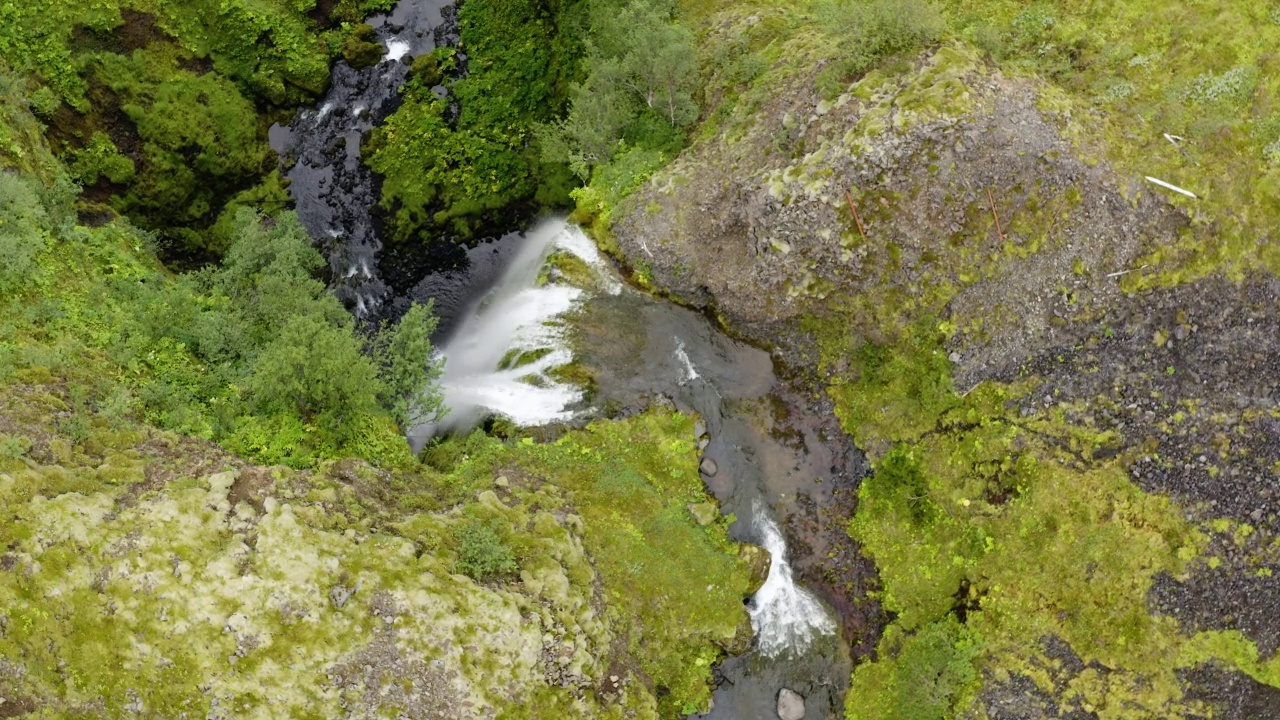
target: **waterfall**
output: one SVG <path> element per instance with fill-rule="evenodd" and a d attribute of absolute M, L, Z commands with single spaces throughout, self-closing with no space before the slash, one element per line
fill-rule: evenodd
<path fill-rule="evenodd" d="M 552 377 L 550 371 L 571 362 L 572 356 L 565 340 L 561 316 L 576 306 L 585 291 L 568 285 L 538 282 L 548 258 L 555 249 L 571 253 L 590 265 L 602 263 L 591 241 L 576 227 L 559 220 L 542 222 L 529 233 L 492 290 L 463 316 L 454 335 L 440 347 L 445 363 L 441 384 L 448 413 L 441 421 L 415 430 L 410 436 L 418 445 L 441 431 L 466 431 L 488 414 L 500 415 L 520 426 L 534 426 L 569 420 L 575 415 L 568 407 L 582 399 L 582 390 Z"/>
<path fill-rule="evenodd" d="M 818 636 L 835 634 L 835 624 L 818 600 L 810 593 L 796 584 L 787 557 L 786 544 L 778 527 L 768 515 L 762 502 L 758 500 L 753 504 L 755 525 L 762 538 L 761 544 L 771 555 L 772 563 L 765 583 L 751 600 L 749 612 L 753 628 L 756 633 L 760 652 L 767 657 L 775 657 L 785 652 L 805 653 Z"/>

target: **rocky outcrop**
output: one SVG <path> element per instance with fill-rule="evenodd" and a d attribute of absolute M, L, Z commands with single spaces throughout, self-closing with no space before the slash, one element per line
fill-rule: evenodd
<path fill-rule="evenodd" d="M 659 285 L 690 304 L 714 307 L 735 330 L 790 354 L 809 342 L 799 327 L 805 319 L 824 315 L 832 303 L 863 297 L 856 330 L 875 337 L 900 305 L 951 318 L 959 329 L 981 320 L 981 330 L 957 341 L 962 387 L 1053 340 L 1060 321 L 1119 296 L 1118 278 L 1143 252 L 1171 237 L 1187 220 L 1180 212 L 1139 188 L 1140 178 L 1118 177 L 1092 153 L 1079 128 L 1096 120 L 1041 82 L 1002 75 L 964 45 L 948 45 L 926 54 L 905 74 L 872 73 L 833 100 L 823 100 L 803 81 L 786 87 L 754 115 L 740 134 L 725 133 L 697 144 L 624 204 L 613 227 L 620 247 L 632 265 L 646 269 Z"/>

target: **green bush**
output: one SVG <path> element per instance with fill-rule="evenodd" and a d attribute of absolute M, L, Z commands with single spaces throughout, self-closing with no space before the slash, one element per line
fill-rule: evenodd
<path fill-rule="evenodd" d="M 179 226 L 196 232 L 184 234 L 187 242 L 206 248 L 210 243 L 202 232 L 215 221 L 224 204 L 239 191 L 256 184 L 274 158 L 262 134 L 257 110 L 229 80 L 215 73 L 197 74 L 181 68 L 182 54 L 171 46 L 159 44 L 128 56 L 102 54 L 91 56 L 91 77 L 119 98 L 120 110 L 134 125 L 143 160 L 134 178 L 132 162 L 117 153 L 104 133 L 96 133 L 86 148 L 71 153 L 72 170 L 80 172 L 85 182 L 92 182 L 100 172 L 113 182 L 130 184 L 112 203 L 142 226 L 153 231 Z"/>
<path fill-rule="evenodd" d="M 439 413 L 441 400 L 435 385 L 440 369 L 429 340 L 436 323 L 429 306 L 414 306 L 399 325 L 383 328 L 368 339 L 359 334 L 350 315 L 314 276 L 325 264 L 294 214 L 288 212 L 271 221 L 242 208 L 232 224 L 233 241 L 222 266 L 162 281 L 119 283 L 113 288 L 127 309 L 112 355 L 121 365 L 135 369 L 142 385 L 138 396 L 147 419 L 163 427 L 229 442 L 242 451 L 277 462 L 303 465 L 337 454 L 388 447 L 382 436 L 396 436 L 396 428 Z"/>
<path fill-rule="evenodd" d="M 0 295 L 12 293 L 19 289 L 35 273 L 37 257 L 47 246 L 47 234 L 45 229 L 50 222 L 37 188 L 33 182 L 8 172 L 0 171 Z"/>
<path fill-rule="evenodd" d="M 593 169 L 604 166 L 629 148 L 664 151 L 672 157 L 684 146 L 686 129 L 696 121 L 700 110 L 695 98 L 698 82 L 697 51 L 692 31 L 672 19 L 673 5 L 662 0 L 633 0 L 620 4 L 612 0 L 597 0 L 591 4 L 590 52 L 585 80 L 570 87 L 570 112 L 561 120 L 538 128 L 544 160 L 568 164 L 582 180 L 591 180 Z"/>
<path fill-rule="evenodd" d="M 952 716 L 952 712 L 978 684 L 979 676 L 974 664 L 977 650 L 966 629 L 953 616 L 923 627 L 917 634 L 903 639 L 891 632 L 882 643 L 882 650 L 891 650 L 881 661 L 860 665 L 853 674 L 852 686 L 847 696 L 846 715 L 849 720 L 941 720 Z"/>
<path fill-rule="evenodd" d="M 442 362 L 435 357 L 430 338 L 439 323 L 433 312 L 433 301 L 425 305 L 415 304 L 393 328 L 383 327 L 373 340 L 373 356 L 380 369 L 379 401 L 401 428 L 406 429 L 414 425 L 436 418 L 444 412 L 443 397 L 438 381 L 442 371 Z"/>
<path fill-rule="evenodd" d="M 534 143 L 533 126 L 549 119 L 563 104 L 576 53 L 574 33 L 564 27 L 575 3 L 570 0 L 469 0 L 460 7 L 461 40 L 468 57 L 468 75 L 452 82 L 443 77 L 456 66 L 451 52 L 443 49 L 416 61 L 399 110 L 381 127 L 375 130 L 365 148 L 366 163 L 383 178 L 381 205 L 390 212 L 389 229 L 396 242 L 448 233 L 462 240 L 508 227 L 509 210 L 541 202 L 566 202 L 566 193 L 539 194 L 545 176 L 554 176 L 554 168 L 545 167 Z M 443 80 L 451 92 L 450 102 L 440 101 L 430 90 Z M 459 111 L 456 119 L 450 115 L 453 102 Z"/>
<path fill-rule="evenodd" d="M 456 569 L 477 582 L 486 582 L 514 574 L 518 568 L 515 557 L 511 550 L 490 526 L 477 521 L 466 525 L 457 532 L 454 539 L 457 544 L 457 554 Z"/>
<path fill-rule="evenodd" d="M 832 80 L 846 82 L 861 74 L 886 57 L 909 54 L 938 39 L 945 28 L 945 21 L 939 10 L 927 0 L 873 0 L 867 3 L 856 0 L 826 0 L 817 6 L 818 21 L 825 31 L 839 42 L 844 53 L 840 60 L 828 67 L 824 84 L 830 84 Z"/>

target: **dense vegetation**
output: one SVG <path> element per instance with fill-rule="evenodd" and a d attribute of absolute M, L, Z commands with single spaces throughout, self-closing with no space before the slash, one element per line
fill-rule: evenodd
<path fill-rule="evenodd" d="M 416 62 L 414 76 L 404 89 L 404 105 L 372 137 L 365 149 L 368 165 L 385 178 L 382 201 L 392 241 L 402 241 L 445 234 L 462 239 L 502 229 L 513 211 L 566 202 L 567 192 L 563 170 L 545 165 L 530 144 L 533 124 L 551 116 L 562 100 L 579 40 L 567 25 L 579 3 L 572 0 L 520 0 L 513 2 L 477 0 L 463 4 L 460 13 L 462 51 L 467 54 L 466 71 L 460 78 L 456 51 L 448 47 Z M 448 76 L 449 97 L 440 100 L 431 90 Z"/>
<path fill-rule="evenodd" d="M 315 276 L 324 263 L 292 213 L 269 218 L 242 207 L 226 229 L 232 240 L 222 265 L 178 276 L 168 274 L 146 254 L 154 247 L 154 237 L 121 219 L 94 228 L 77 224 L 74 188 L 60 164 L 44 146 L 18 95 L 8 96 L 5 116 L 18 120 L 5 128 L 14 141 L 5 160 L 24 173 L 0 173 L 0 302 L 6 308 L 0 330 L 0 376 L 29 382 L 70 372 L 91 382 L 82 401 L 84 412 L 143 419 L 161 427 L 213 439 L 265 461 L 305 465 L 348 452 L 367 457 L 404 454 L 397 430 L 439 409 L 439 399 L 428 392 L 438 369 L 422 360 L 431 356 L 429 336 L 435 324 L 429 307 L 415 308 L 402 323 L 367 338 L 357 333 L 352 319 Z M 13 78 L 5 75 L 7 87 L 19 87 Z"/>
<path fill-rule="evenodd" d="M 515 2 L 468 1 L 460 7 L 461 50 L 466 56 L 465 73 L 451 47 L 415 63 L 414 79 L 405 87 L 405 104 L 373 137 L 365 152 L 369 166 L 385 177 L 382 202 L 395 241 L 444 235 L 464 240 L 503 228 L 515 211 L 568 205 L 573 187 L 597 177 L 612 199 L 622 195 L 679 151 L 700 111 L 694 97 L 697 84 L 697 52 L 691 31 L 673 19 L 674 4 L 660 0 L 522 0 Z M 432 92 L 441 82 L 449 91 L 444 99 Z"/>
<path fill-rule="evenodd" d="M 416 305 L 393 327 L 360 329 L 318 278 L 324 263 L 293 213 L 262 135 L 270 108 L 303 101 L 322 86 L 325 63 L 337 53 L 357 53 L 367 30 L 321 30 L 331 18 L 307 17 L 310 6 L 224 3 L 214 7 L 156 5 L 84 9 L 49 2 L 44 18 L 6 4 L 0 60 L 0 543 L 0 714 L 33 713 L 35 717 L 114 717 L 141 710 L 166 717 L 337 713 L 353 704 L 391 717 L 405 709 L 407 678 L 437 711 L 483 706 L 503 717 L 668 717 L 708 706 L 710 666 L 749 638 L 742 598 L 758 582 L 727 538 L 727 522 L 698 523 L 687 508 L 706 501 L 698 474 L 692 418 L 660 413 L 596 425 L 549 444 L 476 435 L 435 446 L 424 463 L 410 455 L 401 431 L 441 410 L 430 338 L 436 324 L 429 305 Z M 160 264 L 160 249 L 213 256 L 219 261 L 179 273 Z M 231 43 L 261 21 L 268 41 Z M 333 11 L 345 19 L 369 8 L 343 2 Z M 278 48 L 292 27 L 299 33 L 291 55 Z M 61 19 L 78 34 L 39 23 Z M 513 160 L 541 165 L 536 152 Z M 594 681 L 603 694 L 579 691 Z"/>
<path fill-rule="evenodd" d="M 315 2 L 116 0 L 88 3 L 41 0 L 0 6 L 0 60 L 14 70 L 33 109 L 49 127 L 54 150 L 65 160 L 72 178 L 86 187 L 85 201 L 106 205 L 155 235 L 167 258 L 184 262 L 214 259 L 229 247 L 236 206 L 254 205 L 277 211 L 286 201 L 266 139 L 269 114 L 313 101 L 327 86 L 330 61 L 338 57 L 366 12 L 391 7 L 391 0 L 342 0 L 322 12 Z"/>

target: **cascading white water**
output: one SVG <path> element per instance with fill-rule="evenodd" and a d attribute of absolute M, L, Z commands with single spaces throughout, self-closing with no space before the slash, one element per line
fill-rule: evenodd
<path fill-rule="evenodd" d="M 676 344 L 675 356 L 682 366 L 684 373 L 681 383 L 683 385 L 694 380 L 699 379 L 700 376 L 686 352 L 684 342 L 680 338 L 676 338 Z"/>
<path fill-rule="evenodd" d="M 575 255 L 590 265 L 603 264 L 590 240 L 576 227 L 557 219 L 540 224 L 526 235 L 523 245 L 492 290 L 462 320 L 455 335 L 440 350 L 446 362 L 441 382 L 448 413 L 438 424 L 415 431 L 415 436 L 429 436 L 441 431 L 469 429 L 486 414 L 497 414 L 525 427 L 569 420 L 574 416 L 568 407 L 582 399 L 582 390 L 552 378 L 548 371 L 571 362 L 572 356 L 565 343 L 559 317 L 571 309 L 584 293 L 576 287 L 553 283 L 536 284 L 549 255 L 558 248 Z"/>
<path fill-rule="evenodd" d="M 772 562 L 766 582 L 755 595 L 748 609 L 760 652 L 767 657 L 775 657 L 786 652 L 805 653 L 818 636 L 835 634 L 836 626 L 819 601 L 810 593 L 796 584 L 788 561 L 785 541 L 778 527 L 768 515 L 760 501 L 754 503 L 755 524 L 762 537 L 762 546 L 771 554 Z"/>

